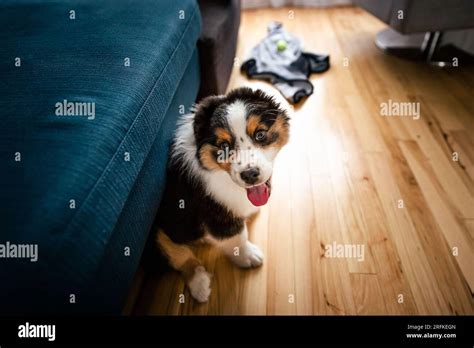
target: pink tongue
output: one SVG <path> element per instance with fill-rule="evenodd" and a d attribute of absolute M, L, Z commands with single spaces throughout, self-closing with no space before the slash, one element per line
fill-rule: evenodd
<path fill-rule="evenodd" d="M 268 187 L 265 183 L 260 185 L 249 188 L 247 188 L 247 196 L 249 200 L 253 205 L 257 206 L 261 206 L 266 204 L 269 198 L 269 191 Z"/>

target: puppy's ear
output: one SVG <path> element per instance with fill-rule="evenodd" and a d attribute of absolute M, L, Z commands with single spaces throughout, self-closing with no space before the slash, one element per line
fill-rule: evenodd
<path fill-rule="evenodd" d="M 210 121 L 212 116 L 216 110 L 219 105 L 225 100 L 225 96 L 209 96 L 204 99 L 196 105 L 196 108 L 193 127 L 194 127 L 194 134 L 197 139 L 202 138 L 210 129 Z"/>

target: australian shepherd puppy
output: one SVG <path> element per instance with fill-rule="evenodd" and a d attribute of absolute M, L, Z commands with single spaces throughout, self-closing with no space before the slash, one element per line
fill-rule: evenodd
<path fill-rule="evenodd" d="M 166 187 L 157 218 L 158 227 L 157 244 L 173 268 L 181 272 L 193 298 L 200 302 L 208 301 L 210 293 L 210 275 L 193 253 L 188 244 L 202 239 L 216 244 L 233 263 L 242 268 L 259 267 L 263 261 L 262 251 L 248 240 L 247 219 L 257 212 L 260 206 L 266 204 L 270 196 L 273 161 L 280 149 L 287 143 L 289 135 L 289 118 L 287 113 L 275 99 L 262 91 L 248 88 L 238 88 L 223 96 L 211 96 L 199 103 L 192 114 L 185 116 L 178 126 L 177 132 L 171 148 Z"/>

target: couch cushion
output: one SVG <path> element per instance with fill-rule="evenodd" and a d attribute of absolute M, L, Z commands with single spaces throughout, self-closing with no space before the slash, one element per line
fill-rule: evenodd
<path fill-rule="evenodd" d="M 0 146 L 2 167 L 0 182 L 0 192 L 2 227 L 1 241 L 38 244 L 39 259 L 37 263 L 9 262 L 8 275 L 16 274 L 16 285 L 33 283 L 25 274 L 35 269 L 37 289 L 53 290 L 51 284 L 65 284 L 58 294 L 79 293 L 96 272 L 123 208 L 158 133 L 160 126 L 193 53 L 200 30 L 200 16 L 195 0 L 162 0 L 50 1 L 15 1 L 0 3 L 0 74 L 2 81 L 0 85 Z M 63 101 L 82 104 L 65 104 L 76 107 L 60 111 Z M 85 105 L 90 113 L 85 116 L 79 116 Z M 61 111 L 71 111 L 74 115 L 60 115 Z M 8 271 L 2 266 L 0 273 Z"/>

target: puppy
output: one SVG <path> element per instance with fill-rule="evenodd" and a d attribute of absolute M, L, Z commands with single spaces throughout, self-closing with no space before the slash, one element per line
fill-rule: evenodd
<path fill-rule="evenodd" d="M 259 267 L 263 261 L 262 251 L 248 240 L 247 219 L 257 212 L 260 206 L 265 205 L 270 197 L 273 162 L 280 149 L 287 143 L 289 135 L 289 118 L 287 113 L 275 99 L 261 91 L 248 88 L 238 88 L 223 96 L 212 96 L 205 99 L 196 106 L 194 112 L 180 121 L 175 138 L 171 147 L 166 186 L 157 217 L 158 231 L 156 240 L 159 247 L 173 268 L 181 272 L 193 298 L 200 302 L 206 302 L 210 294 L 210 276 L 187 244 L 204 239 L 217 245 L 230 260 L 240 268 Z"/>

